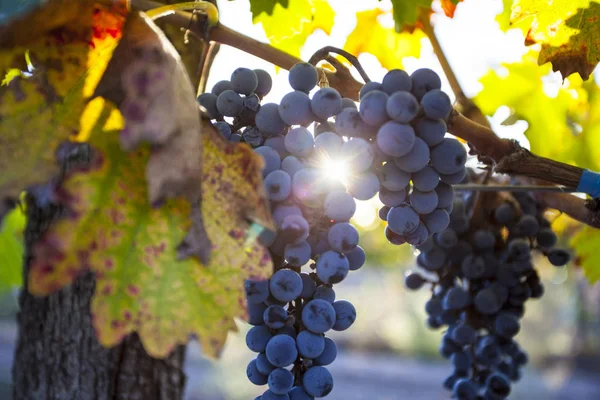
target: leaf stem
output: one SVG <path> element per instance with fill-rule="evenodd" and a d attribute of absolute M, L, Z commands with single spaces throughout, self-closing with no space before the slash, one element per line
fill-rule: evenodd
<path fill-rule="evenodd" d="M 319 50 L 314 53 L 311 57 L 308 62 L 314 66 L 316 66 L 319 62 L 323 60 L 327 60 L 330 53 L 338 54 L 342 56 L 351 63 L 361 76 L 365 83 L 367 83 L 371 81 L 366 72 L 359 61 L 357 57 L 342 49 L 332 46 L 326 46 Z"/>

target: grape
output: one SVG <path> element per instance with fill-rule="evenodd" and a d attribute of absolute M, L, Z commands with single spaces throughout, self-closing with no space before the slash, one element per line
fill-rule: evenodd
<path fill-rule="evenodd" d="M 406 242 L 414 246 L 418 246 L 424 243 L 429 237 L 430 233 L 426 226 L 423 222 L 420 222 L 416 230 L 406 235 Z"/>
<path fill-rule="evenodd" d="M 458 242 L 458 237 L 456 233 L 453 229 L 449 228 L 440 233 L 435 236 L 435 243 L 440 247 L 444 249 L 449 250 L 453 248 Z"/>
<path fill-rule="evenodd" d="M 325 337 L 324 342 L 324 350 L 313 362 L 317 365 L 321 365 L 322 366 L 331 364 L 337 356 L 337 347 L 334 341 L 329 338 Z"/>
<path fill-rule="evenodd" d="M 390 191 L 386 189 L 381 189 L 379 193 L 379 198 L 382 203 L 386 206 L 391 207 L 395 207 L 401 205 L 405 201 L 406 197 L 406 191 L 404 190 L 394 191 Z M 385 220 L 387 221 L 387 215 Z"/>
<path fill-rule="evenodd" d="M 288 216 L 293 215 L 302 216 L 302 212 L 298 206 L 292 205 L 277 205 L 272 213 L 276 226 L 281 227 L 284 219 Z"/>
<path fill-rule="evenodd" d="M 349 263 L 344 255 L 333 251 L 327 251 L 319 256 L 316 265 L 317 276 L 324 282 L 331 284 L 339 283 L 347 276 L 349 269 Z"/>
<path fill-rule="evenodd" d="M 412 88 L 412 81 L 409 75 L 405 71 L 398 69 L 392 69 L 385 75 L 382 81 L 382 88 L 387 94 L 391 95 L 396 92 L 401 91 L 406 91 L 410 92 Z"/>
<path fill-rule="evenodd" d="M 297 199 L 306 204 L 309 204 L 318 200 L 321 190 L 319 187 L 319 179 L 321 179 L 321 174 L 319 170 L 310 168 L 305 168 L 295 173 L 292 180 L 292 193 Z"/>
<path fill-rule="evenodd" d="M 566 250 L 558 248 L 552 248 L 548 253 L 548 259 L 552 265 L 557 266 L 557 267 L 566 265 L 570 260 L 571 257 L 569 252 Z"/>
<path fill-rule="evenodd" d="M 255 91 L 258 86 L 258 78 L 255 72 L 247 68 L 237 68 L 232 74 L 231 79 L 231 83 L 233 88 L 237 93 L 246 95 L 250 95 Z"/>
<path fill-rule="evenodd" d="M 359 96 L 360 101 L 362 102 L 364 96 L 372 91 L 376 91 L 374 90 L 381 91 L 382 89 L 382 84 L 377 82 L 371 81 L 369 82 L 368 82 L 360 89 Z"/>
<path fill-rule="evenodd" d="M 476 400 L 477 396 L 477 387 L 473 382 L 466 378 L 462 378 L 457 380 L 453 387 L 453 396 L 460 400 Z"/>
<path fill-rule="evenodd" d="M 302 287 L 302 291 L 300 295 L 303 299 L 309 299 L 314 295 L 316 288 L 316 284 L 312 277 L 306 273 L 302 273 L 300 274 L 302 281 L 303 285 Z"/>
<path fill-rule="evenodd" d="M 475 355 L 478 361 L 482 364 L 486 365 L 490 365 L 495 363 L 499 361 L 500 357 L 500 350 L 498 346 L 493 337 L 489 336 L 485 336 L 478 342 L 475 348 Z"/>
<path fill-rule="evenodd" d="M 343 300 L 338 300 L 333 303 L 333 307 L 335 311 L 336 315 L 336 320 L 334 325 L 332 329 L 338 331 L 343 331 L 349 328 L 353 324 L 356 319 L 356 311 L 354 306 L 350 302 Z"/>
<path fill-rule="evenodd" d="M 351 250 L 355 248 L 358 244 L 359 239 L 359 235 L 355 228 L 351 224 L 347 223 L 337 223 L 330 228 L 328 233 L 328 237 L 329 243 L 331 247 L 334 251 L 340 252 L 346 252 Z"/>
<path fill-rule="evenodd" d="M 435 189 L 435 190 L 438 195 L 438 208 L 451 209 L 447 212 L 451 212 L 453 206 L 454 190 L 451 186 L 441 181 Z"/>
<path fill-rule="evenodd" d="M 366 256 L 364 250 L 359 246 L 355 246 L 357 247 L 348 252 L 344 253 L 348 261 L 350 270 L 353 271 L 360 269 L 364 264 L 366 260 Z"/>
<path fill-rule="evenodd" d="M 484 398 L 487 399 L 504 399 L 508 397 L 511 391 L 510 382 L 506 378 L 506 377 L 500 374 L 495 373 L 488 376 L 486 380 Z"/>
<path fill-rule="evenodd" d="M 494 212 L 494 216 L 497 222 L 506 225 L 510 224 L 516 217 L 516 211 L 511 203 L 503 203 L 499 206 L 498 206 Z"/>
<path fill-rule="evenodd" d="M 524 260 L 529 259 L 530 255 L 530 245 L 528 239 L 514 239 L 509 242 L 508 247 L 509 254 L 514 258 L 512 259 L 520 260 Z"/>
<path fill-rule="evenodd" d="M 327 232 L 322 231 L 309 236 L 307 240 L 311 246 L 312 252 L 312 256 L 315 257 L 325 252 L 330 249 L 327 236 Z"/>
<path fill-rule="evenodd" d="M 463 324 L 456 327 L 452 330 L 452 336 L 451 334 L 452 339 L 457 345 L 462 346 L 470 345 L 474 343 L 477 337 L 477 333 L 474 328 L 467 324 Z"/>
<path fill-rule="evenodd" d="M 290 399 L 288 394 L 279 395 L 274 393 L 270 390 L 266 390 L 262 395 L 259 400 L 288 400 Z"/>
<path fill-rule="evenodd" d="M 283 368 L 293 363 L 298 354 L 295 341 L 293 338 L 287 335 L 277 335 L 270 339 L 266 347 L 266 356 L 269 362 L 274 366 Z"/>
<path fill-rule="evenodd" d="M 283 302 L 290 302 L 299 296 L 302 290 L 302 280 L 299 275 L 299 274 L 289 269 L 282 269 L 274 273 L 270 281 L 270 291 L 274 298 Z"/>
<path fill-rule="evenodd" d="M 484 275 L 485 271 L 485 263 L 483 258 L 477 256 L 471 255 L 467 255 L 462 262 L 461 266 L 461 270 L 464 276 L 469 279 L 476 279 L 480 278 Z"/>
<path fill-rule="evenodd" d="M 309 395 L 304 389 L 302 386 L 295 386 L 289 393 L 289 399 L 292 400 L 314 400 L 314 397 Z"/>
<path fill-rule="evenodd" d="M 322 133 L 314 139 L 314 143 L 315 151 L 320 154 L 325 154 L 331 157 L 337 156 L 344 142 L 342 138 L 336 134 L 332 132 L 326 132 Z"/>
<path fill-rule="evenodd" d="M 324 204 L 324 209 L 325 213 L 330 220 L 338 222 L 350 220 L 356 211 L 356 203 L 352 196 L 344 191 L 332 191 L 326 196 Z"/>
<path fill-rule="evenodd" d="M 264 324 L 263 314 L 267 307 L 264 303 L 256 303 L 258 304 L 248 303 L 248 313 L 249 317 L 248 320 L 249 324 L 256 326 Z"/>
<path fill-rule="evenodd" d="M 334 289 L 330 287 L 322 285 L 317 287 L 313 296 L 313 299 L 321 299 L 327 301 L 327 302 L 332 304 L 335 300 L 336 295 Z"/>
<path fill-rule="evenodd" d="M 319 89 L 313 96 L 311 102 L 311 109 L 314 115 L 323 120 L 325 120 L 335 115 L 341 111 L 342 107 L 342 97 L 336 89 L 329 87 L 325 87 Z"/>
<path fill-rule="evenodd" d="M 387 162 L 381 167 L 379 176 L 380 180 L 381 186 L 391 191 L 397 191 L 402 190 L 410 183 L 411 175 L 401 170 L 392 162 Z"/>
<path fill-rule="evenodd" d="M 551 228 L 543 228 L 538 231 L 537 236 L 537 242 L 539 246 L 546 247 L 552 247 L 556 244 L 557 240 L 557 236 L 556 235 L 552 230 Z"/>
<path fill-rule="evenodd" d="M 243 101 L 239 94 L 232 90 L 226 90 L 217 96 L 216 106 L 218 110 L 222 115 L 230 117 L 236 117 L 242 112 L 243 108 Z"/>
<path fill-rule="evenodd" d="M 268 198 L 273 201 L 281 201 L 286 199 L 291 193 L 291 179 L 289 174 L 281 170 L 277 170 L 270 173 L 266 177 L 264 181 Z"/>
<path fill-rule="evenodd" d="M 282 160 L 281 165 L 281 169 L 286 172 L 287 172 L 290 177 L 293 178 L 296 172 L 297 172 L 305 168 L 303 164 L 296 156 L 289 155 Z"/>
<path fill-rule="evenodd" d="M 323 397 L 328 395 L 333 390 L 333 378 L 327 368 L 320 366 L 315 366 L 310 368 L 305 372 L 302 383 L 305 390 L 309 395 L 316 397 Z"/>
<path fill-rule="evenodd" d="M 205 108 L 208 115 L 210 119 L 217 119 L 221 117 L 221 113 L 218 110 L 216 104 L 217 96 L 211 93 L 204 93 L 199 95 L 197 99 L 198 103 Z"/>
<path fill-rule="evenodd" d="M 414 186 L 417 189 L 424 192 L 431 191 L 435 189 L 439 183 L 439 175 L 433 168 L 429 166 L 425 166 L 424 168 L 412 174 L 411 178 Z"/>
<path fill-rule="evenodd" d="M 417 135 L 426 142 L 428 146 L 433 147 L 437 145 L 443 141 L 447 128 L 447 127 L 443 119 L 436 119 L 422 118 L 416 123 L 414 128 Z"/>
<path fill-rule="evenodd" d="M 290 155 L 285 146 L 285 137 L 282 135 L 277 135 L 268 138 L 264 141 L 264 145 L 272 148 L 276 150 L 282 160 Z"/>
<path fill-rule="evenodd" d="M 434 190 L 427 192 L 422 192 L 414 188 L 410 196 L 410 203 L 412 207 L 417 213 L 422 214 L 427 214 L 433 212 L 437 208 L 438 204 L 438 198 L 437 194 Z"/>
<path fill-rule="evenodd" d="M 419 100 L 428 92 L 435 89 L 441 89 L 441 81 L 437 73 L 430 69 L 426 68 L 415 70 L 410 76 L 412 80 L 412 89 L 411 91 L 415 97 Z"/>
<path fill-rule="evenodd" d="M 406 243 L 405 237 L 397 234 L 390 229 L 387 225 L 384 231 L 386 238 L 391 244 L 397 245 L 401 245 L 405 243 Z"/>
<path fill-rule="evenodd" d="M 358 110 L 358 108 L 356 104 L 353 99 L 347 98 L 343 97 L 345 98 L 342 98 L 342 109 L 347 108 L 351 108 L 355 110 Z"/>
<path fill-rule="evenodd" d="M 466 168 L 462 167 L 458 172 L 451 174 L 440 174 L 440 179 L 444 182 L 448 184 L 458 184 L 463 182 L 466 176 Z"/>
<path fill-rule="evenodd" d="M 497 335 L 502 337 L 511 338 L 517 335 L 520 330 L 520 325 L 517 319 L 513 317 L 508 314 L 501 314 L 496 317 L 494 324 L 495 330 Z"/>
<path fill-rule="evenodd" d="M 271 333 L 267 326 L 263 325 L 259 325 L 257 326 L 253 326 L 247 333 L 246 338 L 246 342 L 247 346 L 251 351 L 259 353 L 265 351 L 267 344 L 272 337 Z"/>
<path fill-rule="evenodd" d="M 314 117 L 310 105 L 310 100 L 307 94 L 301 91 L 294 91 L 296 92 L 291 92 L 285 95 L 282 99 L 279 106 L 279 114 L 282 120 L 288 125 L 304 125 L 313 121 Z"/>
<path fill-rule="evenodd" d="M 427 214 L 421 215 L 421 219 L 431 234 L 442 232 L 444 230 L 448 227 L 450 220 L 449 214 L 445 210 L 441 209 L 437 209 L 432 212 Z"/>
<path fill-rule="evenodd" d="M 402 170 L 408 172 L 416 172 L 422 169 L 429 163 L 430 153 L 429 147 L 427 145 L 423 140 L 419 138 L 415 138 L 414 144 L 410 152 L 404 156 L 395 158 L 395 162 L 398 167 Z"/>
<path fill-rule="evenodd" d="M 279 105 L 273 103 L 262 104 L 256 115 L 255 120 L 256 125 L 261 132 L 267 136 L 272 136 L 284 133 L 287 127 L 285 123 L 281 118 L 279 114 Z"/>
<path fill-rule="evenodd" d="M 290 325 L 286 325 L 286 326 L 282 328 L 277 330 L 275 333 L 275 335 L 286 335 L 294 339 L 296 338 L 296 331 L 294 327 Z"/>
<path fill-rule="evenodd" d="M 464 147 L 458 140 L 450 138 L 446 138 L 439 144 L 431 149 L 431 158 L 432 166 L 441 174 L 452 174 L 457 172 L 464 168 L 467 155 Z"/>
<path fill-rule="evenodd" d="M 521 217 L 517 223 L 517 228 L 520 234 L 527 236 L 536 236 L 539 230 L 539 224 L 537 219 L 534 215 L 526 214 Z"/>
<path fill-rule="evenodd" d="M 424 112 L 426 116 L 432 119 L 444 119 L 448 117 L 452 109 L 452 105 L 450 99 L 446 93 L 438 89 L 435 89 L 430 91 L 423 96 L 421 100 L 421 104 Z"/>
<path fill-rule="evenodd" d="M 399 91 L 390 96 L 386 104 L 387 115 L 394 120 L 403 123 L 408 123 L 415 118 L 419 110 L 419 105 L 418 101 L 411 93 L 404 91 Z"/>
<path fill-rule="evenodd" d="M 452 354 L 450 358 L 453 365 L 455 369 L 455 373 L 468 373 L 469 368 L 472 366 L 473 361 L 471 356 L 467 353 L 463 351 L 457 351 Z"/>
<path fill-rule="evenodd" d="M 478 312 L 483 314 L 490 315 L 495 313 L 501 308 L 502 304 L 498 296 L 495 291 L 491 288 L 483 289 L 477 293 L 474 299 L 474 304 Z"/>
<path fill-rule="evenodd" d="M 397 157 L 404 156 L 410 153 L 414 146 L 416 138 L 415 135 L 414 130 L 411 126 L 394 121 L 389 121 L 381 126 L 377 133 L 376 140 L 378 148 L 385 154 L 390 156 Z"/>
<path fill-rule="evenodd" d="M 364 136 L 369 130 L 362 119 L 360 114 L 355 105 L 354 108 L 350 107 L 345 107 L 336 117 L 334 126 L 337 133 L 344 136 L 353 137 L 357 137 Z"/>
<path fill-rule="evenodd" d="M 218 97 L 221 93 L 227 90 L 233 90 L 233 86 L 231 82 L 227 80 L 221 80 L 214 85 L 211 91 L 211 93 Z"/>
<path fill-rule="evenodd" d="M 264 385 L 268 382 L 267 376 L 264 375 L 259 372 L 256 366 L 256 360 L 253 360 L 248 364 L 246 372 L 247 376 L 250 381 L 251 382 L 256 385 Z"/>
<path fill-rule="evenodd" d="M 407 205 L 399 205 L 391 208 L 388 214 L 387 220 L 389 228 L 398 235 L 405 235 L 414 231 L 419 226 L 419 217 L 416 211 L 411 207 Z"/>
<path fill-rule="evenodd" d="M 213 125 L 222 136 L 226 139 L 230 139 L 231 135 L 231 127 L 228 123 L 223 121 L 218 121 L 220 122 L 217 122 Z"/>
<path fill-rule="evenodd" d="M 288 77 L 290 85 L 293 89 L 307 93 L 311 91 L 317 84 L 318 80 L 318 73 L 316 68 L 308 63 L 303 62 L 297 63 L 289 70 L 289 75 Z"/>
<path fill-rule="evenodd" d="M 343 143 L 340 152 L 343 154 L 349 168 L 351 168 L 353 172 L 359 173 L 367 171 L 373 163 L 374 159 L 374 150 L 366 140 L 359 138 L 354 138 Z"/>
<path fill-rule="evenodd" d="M 249 145 L 254 148 L 258 147 L 262 145 L 264 140 L 261 132 L 255 126 L 251 126 L 246 128 L 243 132 L 242 137 L 245 143 Z"/>
<path fill-rule="evenodd" d="M 386 109 L 386 105 L 388 102 L 388 95 L 384 92 L 380 90 L 371 91 L 363 97 L 361 97 L 361 101 L 359 107 L 360 114 L 364 122 L 372 126 L 377 127 L 381 125 L 389 119 Z"/>
<path fill-rule="evenodd" d="M 268 94 L 271 90 L 272 86 L 272 79 L 269 73 L 264 70 L 260 69 L 255 69 L 254 72 L 257 78 L 257 86 L 254 92 L 261 98 Z"/>
<path fill-rule="evenodd" d="M 299 333 L 296 340 L 297 345 L 300 355 L 307 358 L 312 359 L 316 358 L 322 354 L 325 348 L 325 340 L 323 336 L 319 334 L 315 334 L 306 330 Z"/>
<path fill-rule="evenodd" d="M 289 215 L 284 218 L 280 227 L 280 231 L 279 233 L 284 240 L 288 243 L 293 244 L 298 244 L 306 240 L 308 236 L 309 232 L 309 227 L 308 223 L 304 217 L 300 215 Z"/>
<path fill-rule="evenodd" d="M 266 280 L 257 281 L 251 280 L 246 280 L 244 284 L 245 293 L 247 301 L 255 304 L 264 302 L 268 298 L 269 294 L 269 282 Z"/>
<path fill-rule="evenodd" d="M 308 302 L 304 307 L 302 311 L 302 321 L 305 327 L 310 331 L 314 333 L 324 333 L 332 328 L 336 320 L 335 311 L 332 305 L 323 300 L 317 299 Z M 268 345 L 267 350 L 268 352 Z"/>
<path fill-rule="evenodd" d="M 426 282 L 426 281 L 420 274 L 410 271 L 405 275 L 405 286 L 409 289 L 413 290 L 417 290 L 421 288 Z"/>
<path fill-rule="evenodd" d="M 449 310 L 459 310 L 465 308 L 469 303 L 469 295 L 467 291 L 460 287 L 452 287 L 446 294 L 443 300 L 444 309 Z"/>
<path fill-rule="evenodd" d="M 287 312 L 282 306 L 278 305 L 271 305 L 264 311 L 263 318 L 266 326 L 272 329 L 279 329 L 284 327 L 288 316 Z"/>
<path fill-rule="evenodd" d="M 290 244 L 286 245 L 284 255 L 284 259 L 291 265 L 296 267 L 300 267 L 310 261 L 311 253 L 311 246 L 305 241 L 298 244 Z"/>
<path fill-rule="evenodd" d="M 302 127 L 298 127 L 290 130 L 285 137 L 285 146 L 288 151 L 293 155 L 297 157 L 306 157 L 310 155 L 313 150 L 314 144 L 314 140 L 312 135 L 307 129 Z"/>
<path fill-rule="evenodd" d="M 277 368 L 270 373 L 268 377 L 268 382 L 269 390 L 274 393 L 282 395 L 285 394 L 292 389 L 294 381 L 294 377 L 292 373 L 285 369 L 281 368 Z"/>
<path fill-rule="evenodd" d="M 354 175 L 348 185 L 348 191 L 355 199 L 364 201 L 368 200 L 372 198 L 379 192 L 380 188 L 380 183 L 379 179 L 375 173 L 369 172 Z"/>
<path fill-rule="evenodd" d="M 242 135 L 239 133 L 234 133 L 229 137 L 229 141 L 231 142 L 238 143 L 242 141 Z"/>
<path fill-rule="evenodd" d="M 264 352 L 262 352 L 257 356 L 256 361 L 256 367 L 261 374 L 268 376 L 275 368 L 268 360 Z"/>

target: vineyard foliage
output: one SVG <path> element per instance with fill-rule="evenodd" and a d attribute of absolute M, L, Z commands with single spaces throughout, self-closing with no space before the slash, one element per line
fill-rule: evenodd
<path fill-rule="evenodd" d="M 92 308 L 93 319 L 100 341 L 107 346 L 115 345 L 128 333 L 138 331 L 146 349 L 153 356 L 162 357 L 192 334 L 197 335 L 206 354 L 217 355 L 229 330 L 235 329 L 233 317 L 244 317 L 243 281 L 269 277 L 273 267 L 267 251 L 256 239 L 261 231 L 274 229 L 262 184 L 261 161 L 248 147 L 224 142 L 211 126 L 201 120 L 191 82 L 176 51 L 157 26 L 142 13 L 126 9 L 124 1 L 21 0 L 0 5 L 0 198 L 18 199 L 24 189 L 34 195 L 40 206 L 55 202 L 65 207 L 64 218 L 54 224 L 35 247 L 29 283 L 32 294 L 47 295 L 70 283 L 82 270 L 95 270 L 98 281 Z M 505 10 L 497 17 L 501 29 L 520 29 L 531 51 L 519 62 L 502 66 L 482 78 L 483 89 L 474 100 L 486 115 L 493 115 L 503 105 L 511 111 L 506 125 L 523 119 L 529 125 L 525 133 L 535 153 L 593 170 L 600 170 L 597 121 L 600 117 L 599 89 L 593 78 L 587 79 L 598 61 L 598 2 L 579 0 L 552 6 L 541 0 L 504 0 Z M 370 53 L 387 69 L 401 67 L 405 57 L 419 57 L 425 36 L 420 16 L 439 12 L 438 18 L 452 18 L 463 6 L 458 0 L 443 0 L 433 8 L 430 0 L 393 0 L 391 10 L 376 9 L 359 11 L 355 28 L 346 39 L 345 49 L 355 55 Z M 337 23 L 334 9 L 324 0 L 250 0 L 253 23 L 261 24 L 272 45 L 298 57 L 307 38 L 318 29 L 329 36 Z M 24 213 L 19 207 L 3 218 L 0 234 L 0 289 L 20 285 Z M 592 282 L 600 278 L 598 256 L 593 250 L 600 237 L 597 229 L 580 229 L 572 242 L 586 275 Z M 552 69 L 561 71 L 565 83 L 550 94 L 546 78 Z M 65 167 L 65 162 L 86 149 L 80 142 L 89 144 L 89 163 Z M 382 17 L 394 17 L 395 28 L 382 23 Z"/>

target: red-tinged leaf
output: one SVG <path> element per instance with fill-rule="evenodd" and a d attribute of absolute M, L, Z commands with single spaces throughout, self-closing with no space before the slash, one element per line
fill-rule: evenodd
<path fill-rule="evenodd" d="M 441 5 L 444 12 L 447 17 L 453 18 L 456 10 L 457 4 L 463 0 L 441 0 Z"/>

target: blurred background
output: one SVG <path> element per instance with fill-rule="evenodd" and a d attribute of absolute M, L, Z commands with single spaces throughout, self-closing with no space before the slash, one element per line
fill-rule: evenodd
<path fill-rule="evenodd" d="M 338 358 L 330 367 L 336 384 L 328 400 L 448 399 L 449 395 L 442 387 L 442 382 L 451 371 L 450 364 L 438 355 L 438 348 L 443 330 L 431 331 L 426 327 L 424 305 L 429 296 L 426 290 L 411 293 L 403 287 L 403 274 L 415 264 L 415 258 L 409 246 L 392 246 L 384 239 L 383 228 L 377 216 L 378 200 L 359 202 L 354 222 L 361 230 L 361 244 L 368 256 L 367 263 L 360 271 L 352 273 L 336 290 L 338 299 L 350 300 L 357 308 L 358 318 L 350 330 L 332 333 L 339 350 Z M 546 287 L 546 295 L 540 300 L 530 300 L 517 340 L 529 354 L 531 360 L 521 381 L 513 387 L 512 399 L 600 400 L 600 285 L 590 285 L 575 265 L 560 269 L 552 267 L 541 256 L 536 264 Z M 498 16 L 503 14 L 503 0 L 467 0 L 459 4 L 453 20 L 438 12 L 432 17 L 436 33 L 466 95 L 474 98 L 489 116 L 492 126 L 498 134 L 519 140 L 526 148 L 534 138 L 532 119 L 512 117 L 520 114 L 508 105 L 496 107 L 490 112 L 481 81 L 506 76 L 509 64 L 534 65 L 521 30 L 500 30 Z M 189 346 L 186 367 L 188 377 L 187 398 L 201 400 L 249 400 L 266 390 L 253 386 L 245 376 L 246 365 L 254 355 L 245 346 L 245 335 L 250 326 L 238 320 L 239 332 L 230 334 L 221 360 L 210 361 L 203 358 L 196 342 Z M 329 29 L 311 29 L 303 45 L 296 50 L 305 61 L 317 50 L 326 45 L 348 47 L 347 39 L 358 27 L 357 13 L 381 8 L 376 23 L 383 32 L 394 32 L 390 1 L 363 0 L 359 1 L 333 0 L 327 2 L 335 14 L 334 23 Z M 289 89 L 286 72 L 239 50 L 221 46 L 208 81 L 208 90 L 218 81 L 229 78 L 232 71 L 239 66 L 266 69 L 274 78 L 274 88 L 264 101 L 278 102 Z M 10 374 L 16 334 L 15 318 L 18 288 L 0 288 L 0 399 L 10 399 Z M 442 76 L 444 90 L 452 96 L 452 92 L 427 38 L 419 30 L 397 36 L 397 56 L 408 73 L 422 67 L 432 68 Z M 218 1 L 222 23 L 255 39 L 277 43 L 266 31 L 272 20 L 263 16 L 253 22 L 248 0 Z M 579 78 L 570 78 L 563 83 L 561 75 L 536 66 L 534 79 L 539 79 L 539 90 L 550 100 L 564 90 L 583 87 Z M 375 55 L 364 52 L 359 59 L 372 80 L 381 80 L 387 69 Z M 0 275 L 0 281 L 18 280 L 20 265 L 7 251 L 0 255 L 0 274 L 13 274 L 12 279 Z M 563 247 L 568 245 L 575 231 L 572 223 L 561 216 L 555 216 Z M 546 142 L 545 154 L 566 158 L 558 147 L 563 144 Z M 301 24 L 298 32 L 291 34 L 301 34 L 305 28 Z M 371 32 L 365 31 L 363 40 L 367 40 Z"/>

